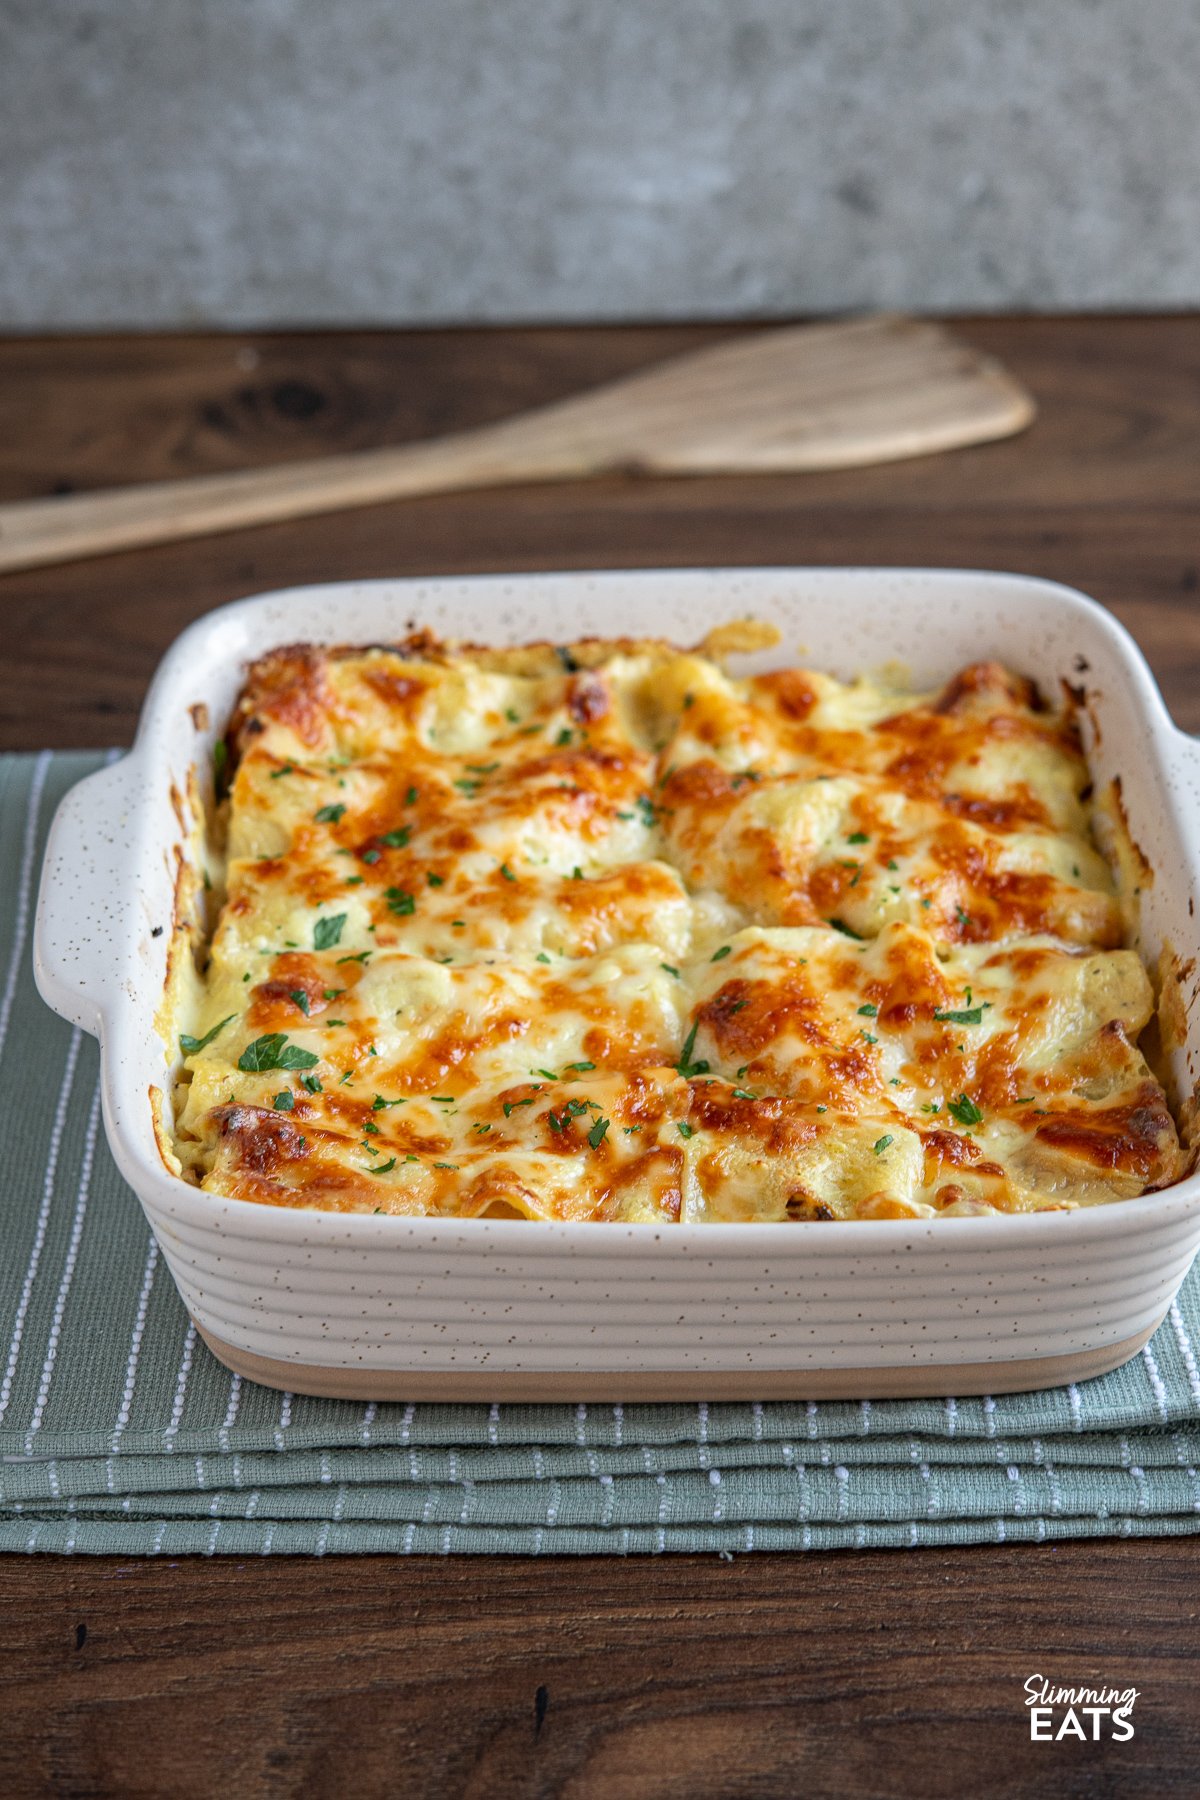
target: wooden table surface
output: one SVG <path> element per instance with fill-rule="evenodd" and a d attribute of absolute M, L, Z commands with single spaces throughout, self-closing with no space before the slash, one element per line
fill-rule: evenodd
<path fill-rule="evenodd" d="M 1017 1548 L 736 1558 L 206 1561 L 0 1560 L 0 1791 L 7 1795 L 423 1795 L 621 1797 L 845 1795 L 1189 1795 L 1197 1792 L 1200 1539 Z M 898 563 L 996 567 L 1058 578 L 1102 598 L 1141 641 L 1180 724 L 1200 731 L 1200 319 L 964 321 L 970 339 L 1004 358 L 1040 401 L 1039 422 L 1019 440 L 873 470 L 800 477 L 599 482 L 447 496 L 1 578 L 0 748 L 127 744 L 154 663 L 172 637 L 203 609 L 258 589 L 335 578 L 477 570 L 722 563 Z M 278 461 L 414 437 L 485 421 L 724 334 L 710 327 L 0 341 L 0 498 Z M 1132 1743 L 1031 1744 L 1022 1683 L 1037 1672 L 1060 1684 L 1137 1686 Z"/>

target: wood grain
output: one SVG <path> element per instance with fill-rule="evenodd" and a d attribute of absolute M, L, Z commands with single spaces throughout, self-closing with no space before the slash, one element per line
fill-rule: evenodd
<path fill-rule="evenodd" d="M 1038 399 L 1040 417 L 1021 438 L 882 468 L 789 476 L 601 480 L 430 498 L 0 578 L 0 601 L 13 655 L 0 664 L 0 748 L 35 743 L 83 746 L 130 742 L 143 689 L 165 645 L 200 611 L 263 588 L 341 577 L 483 570 L 743 561 L 970 565 L 1018 570 L 1078 584 L 1110 605 L 1142 642 L 1181 724 L 1200 730 L 1200 543 L 1196 471 L 1200 461 L 1200 319 L 1166 319 L 960 321 L 958 330 L 1000 358 Z M 0 498 L 254 465 L 468 428 L 721 337 L 719 327 L 500 332 L 10 341 L 0 345 Z"/>
<path fill-rule="evenodd" d="M 531 481 L 571 480 L 623 471 L 662 474 L 790 472 L 872 465 L 1003 438 L 1024 428 L 1033 416 L 1033 403 L 996 361 L 982 356 L 935 321 L 880 316 L 752 331 L 494 423 L 414 442 L 281 463 L 0 503 L 0 571 L 16 570 L 413 497 Z"/>
<path fill-rule="evenodd" d="M 10 1558 L 0 1566 L 4 1654 L 0 1662 L 0 1783 L 7 1796 L 366 1796 L 691 1800 L 699 1796 L 922 1796 L 924 1800 L 1121 1794 L 1123 1800 L 1194 1794 L 1200 1735 L 1193 1676 L 1199 1643 L 1195 1593 L 1181 1588 L 1177 1547 L 1148 1543 L 918 1553 L 534 1563 L 502 1559 L 39 1563 Z M 1031 1743 L 1022 1683 L 1035 1672 L 1063 1685 L 1137 1686 L 1132 1743 Z"/>
<path fill-rule="evenodd" d="M 1198 1538 L 973 1551 L 581 1562 L 341 1560 L 135 1562 L 10 1558 L 0 1563 L 0 1794 L 68 1796 L 561 1796 L 576 1800 L 726 1796 L 1192 1796 L 1200 1754 L 1196 1683 Z M 1015 569 L 1074 582 L 1106 601 L 1140 638 L 1180 722 L 1200 730 L 1200 318 L 966 321 L 959 328 L 1031 388 L 1041 414 L 1024 438 L 882 469 L 755 479 L 621 480 L 432 499 L 1 579 L 0 738 L 8 748 L 129 742 L 146 681 L 168 641 L 203 609 L 259 588 L 354 575 L 737 561 L 960 564 Z M 12 497 L 280 461 L 425 436 L 488 421 L 728 334 L 720 327 L 261 337 L 38 340 L 0 342 L 0 496 Z M 1132 1744 L 1030 1744 L 1021 1683 L 1035 1671 L 1068 1685 L 1097 1680 L 1141 1688 Z"/>

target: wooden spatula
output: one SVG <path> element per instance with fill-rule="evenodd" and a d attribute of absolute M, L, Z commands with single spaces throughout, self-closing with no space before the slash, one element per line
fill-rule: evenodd
<path fill-rule="evenodd" d="M 571 479 L 615 471 L 668 475 L 818 470 L 885 462 L 1002 437 L 1021 430 L 1035 414 L 1032 400 L 993 359 L 982 356 L 935 324 L 883 316 L 751 333 L 493 425 L 428 441 L 292 464 L 0 506 L 0 570 L 10 570 L 428 493 L 519 482 Z"/>

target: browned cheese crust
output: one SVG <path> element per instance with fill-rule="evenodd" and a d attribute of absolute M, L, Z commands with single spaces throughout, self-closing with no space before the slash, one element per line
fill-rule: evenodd
<path fill-rule="evenodd" d="M 188 1176 L 212 1191 L 261 1203 L 389 1213 L 661 1222 L 912 1217 L 1022 1211 L 1123 1199 L 1176 1180 L 1182 1163 L 1172 1115 L 1137 1046 L 1154 1004 L 1150 982 L 1125 933 L 1112 875 L 1092 838 L 1089 778 L 1069 704 L 1050 707 L 1026 678 L 981 662 L 929 695 L 797 669 L 734 679 L 715 655 L 648 642 L 594 640 L 502 650 L 442 644 L 425 632 L 392 647 L 282 647 L 252 666 L 228 731 L 224 885 L 198 1015 L 178 1022 L 188 1049 L 176 1095 L 175 1148 Z"/>

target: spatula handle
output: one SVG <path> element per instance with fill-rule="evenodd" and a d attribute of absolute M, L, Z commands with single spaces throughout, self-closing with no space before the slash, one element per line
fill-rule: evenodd
<path fill-rule="evenodd" d="M 406 446 L 342 455 L 265 469 L 242 471 L 0 505 L 0 573 L 380 502 L 391 499 L 523 479 L 546 479 L 575 472 L 566 460 L 532 454 L 516 434 L 502 425 Z"/>

